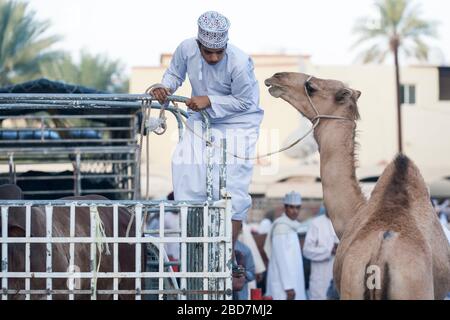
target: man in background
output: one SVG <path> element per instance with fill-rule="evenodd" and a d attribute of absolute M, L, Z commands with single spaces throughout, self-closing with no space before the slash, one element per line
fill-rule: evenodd
<path fill-rule="evenodd" d="M 318 216 L 312 219 L 307 232 L 303 250 L 303 255 L 311 261 L 311 267 L 309 285 L 309 299 L 314 300 L 327 300 L 327 292 L 333 277 L 333 265 L 338 243 L 339 241 L 336 235 L 333 226 L 324 206 L 321 211 L 325 213 Z"/>
<path fill-rule="evenodd" d="M 298 233 L 301 224 L 297 220 L 300 212 L 302 200 L 299 193 L 293 191 L 285 196 L 284 201 L 285 211 L 282 216 L 275 220 L 267 237 L 264 248 L 269 259 L 267 282 L 266 287 L 267 289 L 266 296 L 272 296 L 274 300 L 306 300 L 304 275 L 302 255 Z"/>

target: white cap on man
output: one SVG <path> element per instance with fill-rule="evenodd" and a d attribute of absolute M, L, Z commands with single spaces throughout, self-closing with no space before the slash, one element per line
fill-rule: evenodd
<path fill-rule="evenodd" d="M 226 17 L 215 11 L 209 11 L 204 13 L 199 17 L 198 22 L 198 40 L 201 44 L 207 48 L 212 49 L 220 49 L 225 48 L 228 41 L 228 30 L 230 26 L 230 22 Z"/>
<path fill-rule="evenodd" d="M 293 191 L 292 191 L 284 196 L 284 203 L 285 205 L 289 205 L 298 206 L 302 204 L 302 199 L 300 193 Z"/>

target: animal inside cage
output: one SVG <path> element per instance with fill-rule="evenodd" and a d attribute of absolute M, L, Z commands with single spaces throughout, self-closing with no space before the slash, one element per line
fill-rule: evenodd
<path fill-rule="evenodd" d="M 2 260 L 1 277 L 2 299 L 48 299 L 175 299 L 179 300 L 206 299 L 231 299 L 231 275 L 228 262 L 231 258 L 231 229 L 230 202 L 225 200 L 212 203 L 178 202 L 172 201 L 164 202 L 146 201 L 138 203 L 133 201 L 81 200 L 76 201 L 10 200 L 0 200 L 1 216 L 0 222 L 1 238 L 0 255 Z M 151 210 L 158 210 L 163 220 L 167 211 L 179 211 L 179 229 L 170 231 L 166 236 L 164 228 L 160 228 L 156 237 L 154 231 L 146 229 L 146 217 Z M 169 262 L 164 245 L 169 243 L 180 245 L 180 255 L 177 261 Z M 202 220 L 195 218 L 200 213 Z M 172 269 L 176 264 L 178 271 Z"/>

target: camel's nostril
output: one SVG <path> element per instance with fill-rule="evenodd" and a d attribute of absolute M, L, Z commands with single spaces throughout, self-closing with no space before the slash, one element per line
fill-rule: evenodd
<path fill-rule="evenodd" d="M 266 79 L 264 82 L 267 87 L 270 87 L 271 86 L 270 81 L 270 79 Z"/>

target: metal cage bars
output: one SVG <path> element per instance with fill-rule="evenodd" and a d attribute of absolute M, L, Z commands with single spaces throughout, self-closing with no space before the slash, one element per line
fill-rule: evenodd
<path fill-rule="evenodd" d="M 69 295 L 71 301 L 75 295 L 90 295 L 90 299 L 96 299 L 97 294 L 108 294 L 117 300 L 121 294 L 133 294 L 138 301 L 146 294 L 158 294 L 158 299 L 163 299 L 166 294 L 176 295 L 181 299 L 185 299 L 191 294 L 202 294 L 204 299 L 231 299 L 231 273 L 229 269 L 229 262 L 231 258 L 231 202 L 225 199 L 215 202 L 201 203 L 172 201 L 168 202 L 100 201 L 69 202 L 59 201 L 0 201 L 2 229 L 1 243 L 2 247 L 1 281 L 2 289 L 2 299 L 6 300 L 11 295 L 25 295 L 25 299 L 30 299 L 30 295 L 43 295 L 50 301 L 55 294 Z M 180 211 L 180 230 L 175 231 L 180 236 L 166 236 L 162 222 L 159 231 L 159 237 L 147 236 L 148 230 L 141 231 L 145 222 L 143 212 L 149 208 L 159 208 L 160 221 L 164 221 L 164 216 L 167 209 Z M 8 232 L 9 210 L 14 207 L 25 208 L 25 225 L 26 231 L 24 237 L 9 237 Z M 134 206 L 135 220 L 135 235 L 128 237 L 119 237 L 119 207 L 125 207 Z M 8 248 L 10 244 L 25 244 L 25 272 L 8 271 Z M 56 237 L 53 233 L 53 223 L 55 216 L 54 207 L 65 207 L 69 209 L 70 217 L 69 235 Z M 69 263 L 67 272 L 54 272 L 52 256 L 55 244 L 69 244 Z M 165 243 L 177 243 L 181 245 L 180 272 L 164 271 L 167 261 L 164 247 Z M 134 272 L 120 272 L 119 267 L 119 244 L 133 244 L 135 248 Z M 144 254 L 143 245 L 151 244 L 159 248 L 159 265 L 158 272 L 147 272 L 141 269 Z M 76 207 L 88 207 L 90 215 L 90 234 L 85 237 L 75 236 Z M 34 244 L 44 244 L 46 248 L 45 273 L 31 270 L 31 252 L 29 247 Z M 75 248 L 77 244 L 89 244 L 90 272 L 76 272 L 75 259 Z M 31 235 L 32 207 L 39 207 L 45 211 L 45 237 L 35 237 Z M 202 236 L 189 237 L 187 230 L 191 228 L 188 217 L 194 208 L 201 209 L 205 221 Z M 112 207 L 113 234 L 107 235 L 98 235 L 98 228 L 100 224 L 98 210 L 105 207 Z M 192 271 L 186 249 L 189 244 L 202 244 L 204 258 L 201 270 Z M 90 279 L 90 290 L 77 289 L 69 284 L 67 289 L 53 288 L 53 279 Z M 98 271 L 100 255 L 106 255 L 98 250 L 97 246 L 101 245 L 112 246 L 113 272 Z M 119 290 L 119 279 L 130 278 L 135 279 L 135 290 Z M 140 286 L 143 278 L 155 278 L 159 280 L 158 289 L 149 290 Z M 113 290 L 96 290 L 97 279 L 113 279 Z M 8 279 L 25 279 L 24 290 L 8 289 Z M 188 279 L 202 279 L 202 288 L 194 288 L 190 292 L 187 286 Z M 30 289 L 30 282 L 32 278 L 45 280 L 45 288 Z M 212 226 L 208 214 L 213 210 L 219 215 L 221 224 Z M 171 279 L 176 288 L 164 288 L 164 279 Z M 211 235 L 211 229 L 218 227 L 219 232 Z M 207 250 L 213 247 L 218 251 Z"/>
<path fill-rule="evenodd" d="M 128 277 L 136 276 L 136 288 L 133 292 L 138 300 L 144 294 L 157 294 L 160 299 L 166 294 L 181 294 L 181 299 L 186 299 L 189 291 L 191 298 L 231 298 L 231 271 L 229 262 L 231 258 L 231 203 L 225 192 L 226 182 L 226 146 L 223 140 L 222 164 L 220 168 L 220 196 L 225 202 L 225 206 L 215 208 L 211 206 L 213 190 L 212 183 L 212 147 L 207 143 L 207 177 L 206 186 L 208 203 L 200 207 L 182 206 L 180 210 L 181 221 L 187 221 L 181 225 L 181 265 L 181 273 L 167 275 L 161 271 L 166 264 L 163 255 L 159 254 L 159 272 L 143 272 L 139 278 L 137 274 L 118 274 L 118 265 L 115 259 L 113 274 Z M 73 109 L 112 109 L 149 107 L 145 103 L 149 101 L 149 95 L 68 94 L 0 94 L 0 110 Z M 73 227 L 76 203 L 71 202 L 70 207 L 70 228 L 71 232 L 70 253 L 72 258 L 75 243 L 91 243 L 91 273 L 80 273 L 79 278 L 91 278 L 91 290 L 94 285 L 92 272 L 96 257 L 95 250 L 98 241 L 92 241 L 96 215 L 91 212 L 91 239 L 74 238 Z M 118 205 L 135 205 L 137 222 L 142 219 L 141 202 L 132 201 L 108 202 L 103 205 L 113 205 L 114 219 L 114 241 L 112 241 L 115 255 L 121 239 L 117 237 L 117 225 Z M 142 251 L 142 243 L 155 243 L 160 251 L 165 242 L 176 241 L 171 237 L 150 241 L 137 233 L 135 238 L 136 242 L 136 262 Z M 158 290 L 141 290 L 140 279 L 158 275 Z M 180 139 L 184 130 L 181 118 L 187 114 L 182 110 L 170 106 L 165 109 L 174 115 L 177 121 Z M 176 276 L 180 277 L 181 290 L 160 290 L 164 285 L 164 279 L 173 278 Z M 210 121 L 207 113 L 201 112 L 205 128 L 205 139 L 211 141 Z M 6 246 L 6 250 L 2 250 L 2 261 L 5 261 L 3 253 L 7 251 L 8 243 L 17 243 L 8 240 L 7 231 L 2 233 L 2 249 Z M 113 291 L 109 291 L 115 300 L 121 292 L 118 288 L 118 277 L 113 277 Z M 48 297 L 61 291 L 51 289 L 51 281 L 56 276 L 46 279 L 46 292 Z M 45 240 L 35 238 L 34 241 L 43 241 L 48 247 L 60 240 L 47 234 Z M 3 219 L 8 217 L 8 207 L 13 203 L 1 202 Z M 46 206 L 47 221 L 51 221 L 52 205 L 58 205 L 57 200 Z M 168 101 L 186 102 L 186 97 L 169 96 Z M 9 275 L 6 264 L 2 263 L 2 288 L 5 281 L 4 275 Z M 34 201 L 26 206 L 27 218 L 33 204 L 45 205 L 45 202 Z M 164 206 L 161 202 L 152 204 L 148 201 L 149 206 L 159 206 L 163 222 Z M 25 277 L 26 295 L 30 298 L 29 277 Z M 54 151 L 64 153 L 68 148 L 50 148 Z M 26 252 L 30 253 L 30 242 L 18 241 L 26 244 Z M 161 109 L 160 104 L 152 103 L 150 108 Z M 87 292 L 79 291 L 79 293 L 90 293 L 93 299 L 96 293 L 92 291 Z M 3 297 L 8 296 L 9 291 L 3 288 Z M 70 291 L 69 298 L 74 299 L 74 291 Z M 45 274 L 33 273 L 33 276 L 45 276 Z M 51 263 L 51 257 L 47 256 L 47 264 Z M 102 274 L 99 278 L 107 277 L 111 274 Z M 160 236 L 165 234 L 160 225 Z M 193 214 L 202 209 L 203 214 Z M 34 149 L 26 152 L 42 152 Z M 206 241 L 195 242 L 203 237 Z M 97 294 L 103 294 L 103 290 L 98 290 Z M 200 257 L 201 265 L 195 259 Z M 203 277 L 202 286 L 198 281 Z M 49 224 L 46 230 L 52 230 Z M 46 274 L 51 273 L 51 266 Z M 25 239 L 30 240 L 28 233 Z M 192 290 L 185 289 L 190 285 Z M 99 117 L 97 115 L 85 117 Z M 200 230 L 203 235 L 197 234 Z M 218 278 L 225 281 L 216 281 Z"/>

